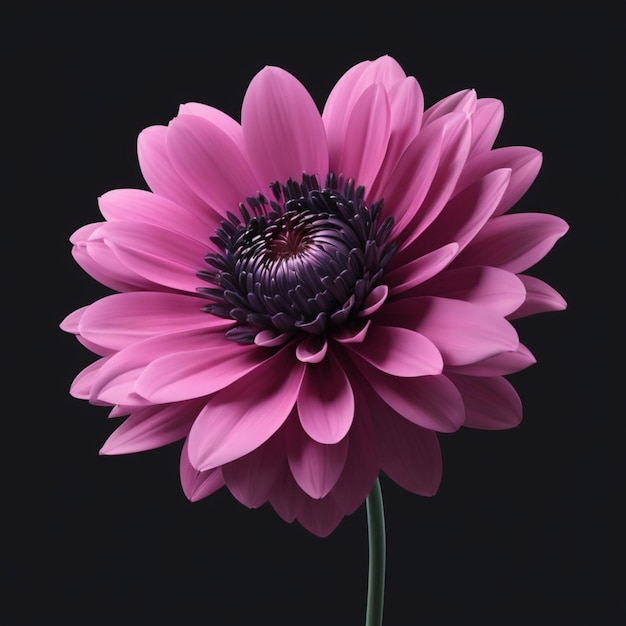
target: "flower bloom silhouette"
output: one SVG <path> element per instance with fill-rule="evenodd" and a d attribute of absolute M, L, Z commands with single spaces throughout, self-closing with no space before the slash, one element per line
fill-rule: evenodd
<path fill-rule="evenodd" d="M 74 259 L 94 279 L 116 292 L 70 314 L 60 325 L 99 357 L 72 382 L 72 396 L 111 407 L 111 417 L 125 418 L 104 444 L 101 454 L 133 453 L 184 440 L 180 461 L 181 488 L 195 502 L 226 486 L 237 500 L 254 509 L 268 502 L 285 521 L 297 521 L 317 536 L 325 536 L 363 503 L 381 471 L 408 491 L 427 496 L 436 493 L 443 472 L 437 434 L 461 428 L 502 429 L 517 426 L 522 414 L 520 398 L 505 377 L 536 362 L 510 322 L 516 318 L 566 307 L 563 298 L 542 280 L 523 273 L 547 254 L 568 227 L 562 219 L 548 214 L 508 212 L 533 183 L 541 164 L 541 153 L 529 147 L 493 147 L 503 119 L 503 104 L 467 88 L 425 109 L 421 87 L 393 58 L 386 56 L 351 67 L 337 82 L 320 113 L 307 89 L 292 75 L 279 67 L 265 67 L 252 80 L 243 99 L 240 123 L 215 108 L 197 103 L 183 104 L 169 125 L 147 127 L 138 137 L 139 164 L 149 190 L 117 189 L 98 198 L 104 221 L 81 227 L 72 237 Z"/>

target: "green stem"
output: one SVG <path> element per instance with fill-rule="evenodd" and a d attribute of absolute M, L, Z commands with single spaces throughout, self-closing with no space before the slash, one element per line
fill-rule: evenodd
<path fill-rule="evenodd" d="M 386 542 L 384 512 L 381 488 L 378 477 L 366 501 L 369 539 L 369 571 L 367 597 L 366 626 L 382 626 L 384 598 L 386 550 Z"/>

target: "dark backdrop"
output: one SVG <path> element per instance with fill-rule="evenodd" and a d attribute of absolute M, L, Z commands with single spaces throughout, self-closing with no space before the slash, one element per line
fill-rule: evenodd
<path fill-rule="evenodd" d="M 71 259 L 68 237 L 79 226 L 99 219 L 97 196 L 115 187 L 145 187 L 136 161 L 135 140 L 142 127 L 169 122 L 183 101 L 203 101 L 238 117 L 247 82 L 266 64 L 280 65 L 298 76 L 320 105 L 339 76 L 355 63 L 389 53 L 422 83 L 427 105 L 466 86 L 505 102 L 505 120 L 498 145 L 532 145 L 545 153 L 541 173 L 519 208 L 559 214 L 572 229 L 531 272 L 557 288 L 570 303 L 566 312 L 545 314 L 517 323 L 522 339 L 538 357 L 537 365 L 511 378 L 524 401 L 525 421 L 508 432 L 461 431 L 441 438 L 445 471 L 439 493 L 430 500 L 409 494 L 383 478 L 388 540 L 386 626 L 440 624 L 619 624 L 624 616 L 623 534 L 617 521 L 624 490 L 624 465 L 619 436 L 624 408 L 611 400 L 610 367 L 622 368 L 616 323 L 624 284 L 611 241 L 624 200 L 609 193 L 609 153 L 616 142 L 609 106 L 618 18 L 597 5 L 591 10 L 416 10 L 385 5 L 349 11 L 312 4 L 251 9 L 233 4 L 233 9 L 45 10 L 8 14 L 2 22 L 4 190 L 4 460 L 3 518 L 4 624 L 197 624 L 354 625 L 364 623 L 367 564 L 367 528 L 363 506 L 325 540 L 284 522 L 268 507 L 248 511 L 224 490 L 197 504 L 188 503 L 178 483 L 178 445 L 124 457 L 99 457 L 98 450 L 112 429 L 106 410 L 69 397 L 71 379 L 91 360 L 91 354 L 57 327 L 65 315 L 105 294 Z"/>

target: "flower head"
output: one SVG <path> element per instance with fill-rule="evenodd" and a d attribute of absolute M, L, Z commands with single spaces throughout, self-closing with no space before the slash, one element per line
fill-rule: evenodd
<path fill-rule="evenodd" d="M 381 471 L 410 492 L 432 496 L 440 484 L 441 460 L 437 432 L 452 432 L 463 426 L 494 430 L 513 427 L 521 420 L 521 401 L 506 376 L 535 363 L 510 322 L 516 318 L 565 307 L 565 302 L 549 285 L 523 272 L 540 260 L 568 229 L 561 218 L 541 213 L 508 213 L 538 175 L 542 155 L 531 147 L 493 147 L 503 119 L 503 103 L 464 89 L 425 109 L 421 87 L 388 55 L 353 67 L 340 78 L 320 113 L 305 87 L 283 68 L 265 67 L 253 78 L 243 100 L 241 123 L 214 108 L 196 103 L 183 104 L 169 125 L 149 127 L 138 136 L 139 165 L 150 190 L 117 189 L 98 199 L 104 221 L 81 227 L 72 237 L 74 259 L 94 278 L 116 292 L 70 314 L 61 325 L 99 357 L 74 380 L 70 393 L 94 404 L 112 406 L 111 417 L 126 417 L 101 448 L 104 455 L 136 452 L 184 440 L 180 463 L 181 486 L 190 500 L 200 499 L 225 486 L 244 505 L 257 508 L 268 501 L 284 520 L 298 522 L 321 537 L 362 504 Z"/>

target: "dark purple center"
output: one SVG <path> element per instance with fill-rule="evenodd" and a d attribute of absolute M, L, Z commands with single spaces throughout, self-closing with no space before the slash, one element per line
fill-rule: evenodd
<path fill-rule="evenodd" d="M 269 200 L 260 194 L 239 205 L 241 217 L 229 213 L 211 239 L 221 252 L 207 254 L 206 261 L 212 268 L 199 271 L 198 276 L 214 286 L 198 290 L 212 302 L 204 307 L 205 312 L 239 322 L 225 336 L 240 343 L 252 343 L 258 331 L 271 329 L 281 333 L 301 332 L 323 336 L 333 328 L 349 323 L 358 314 L 371 290 L 379 284 L 385 267 L 395 250 L 396 244 L 387 242 L 394 220 L 389 216 L 379 224 L 382 199 L 368 207 L 364 201 L 364 189 L 329 173 L 324 187 L 320 188 L 316 178 L 305 174 L 300 184 L 290 179 L 285 185 L 271 184 L 274 200 Z"/>

